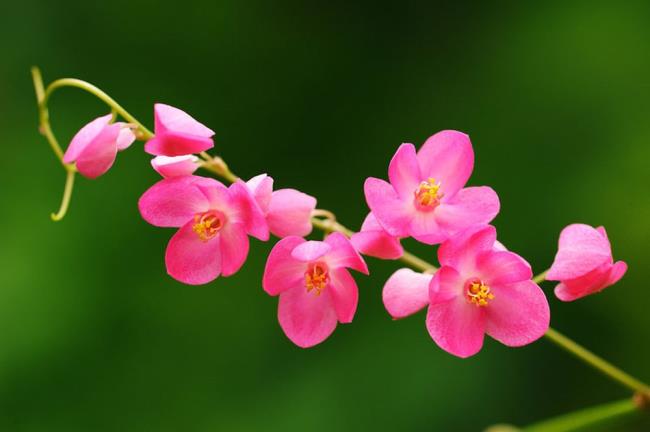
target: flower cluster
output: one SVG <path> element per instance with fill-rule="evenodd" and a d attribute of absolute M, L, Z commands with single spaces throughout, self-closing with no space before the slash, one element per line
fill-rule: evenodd
<path fill-rule="evenodd" d="M 214 147 L 214 132 L 181 110 L 161 103 L 154 106 L 155 132 L 145 143 L 145 151 L 155 156 L 150 163 L 162 178 L 141 196 L 138 207 L 143 218 L 153 226 L 178 228 L 168 244 L 165 256 L 166 270 L 174 279 L 187 284 L 205 284 L 221 276 L 227 277 L 239 271 L 248 256 L 249 236 L 266 242 L 273 235 L 279 238 L 266 262 L 262 285 L 267 294 L 279 297 L 278 320 L 287 337 L 300 347 L 311 347 L 327 339 L 339 323 L 350 323 L 354 317 L 359 297 L 357 285 L 349 270 L 369 274 L 363 255 L 390 260 L 401 259 L 408 263 L 400 240 L 409 237 L 428 245 L 437 245 L 438 268 L 398 269 L 383 286 L 383 302 L 390 316 L 398 320 L 427 307 L 426 326 L 431 337 L 445 351 L 460 357 L 472 356 L 482 348 L 485 334 L 510 347 L 526 345 L 541 337 L 549 329 L 550 313 L 547 298 L 534 279 L 529 262 L 498 242 L 495 227 L 490 224 L 500 210 L 499 198 L 492 188 L 485 186 L 465 187 L 474 169 L 474 152 L 468 135 L 455 131 L 442 131 L 429 138 L 418 151 L 413 144 L 401 144 L 388 166 L 388 181 L 368 177 L 363 188 L 370 211 L 358 232 L 346 236 L 328 212 L 316 209 L 316 198 L 294 189 L 273 190 L 273 178 L 263 173 L 245 182 L 237 178 L 228 187 L 215 179 L 194 175 L 196 170 L 214 161 L 203 152 Z M 616 283 L 626 272 L 626 263 L 613 261 L 610 244 L 604 229 L 576 223 L 565 228 L 560 235 L 558 252 L 546 278 L 560 282 L 554 290 L 559 300 L 572 301 Z M 103 174 L 113 165 L 118 151 L 128 148 L 136 138 L 134 125 L 115 122 L 110 114 L 90 122 L 76 134 L 64 155 L 64 163 L 74 163 L 79 173 L 92 179 Z M 321 241 L 305 239 L 325 214 L 329 234 Z"/>

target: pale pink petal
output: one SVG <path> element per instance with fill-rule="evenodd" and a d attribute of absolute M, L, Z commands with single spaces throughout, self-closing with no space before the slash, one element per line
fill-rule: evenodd
<path fill-rule="evenodd" d="M 327 254 L 332 249 L 330 245 L 322 241 L 306 241 L 297 246 L 292 252 L 291 255 L 294 259 L 304 262 L 312 262 L 317 260 Z"/>
<path fill-rule="evenodd" d="M 476 259 L 481 253 L 492 250 L 496 239 L 496 229 L 491 225 L 481 227 L 479 226 L 468 229 L 452 237 L 443 243 L 438 250 L 438 258 L 441 265 L 453 267 L 464 273 L 471 273 L 475 271 Z"/>
<path fill-rule="evenodd" d="M 401 237 L 406 237 L 410 235 L 410 223 L 412 218 L 412 214 L 415 210 L 412 200 L 407 202 L 400 200 L 394 188 L 388 183 L 382 180 L 370 177 L 366 179 L 364 186 L 364 190 L 367 203 L 373 213 L 379 222 L 390 235 Z"/>
<path fill-rule="evenodd" d="M 418 211 L 413 214 L 409 228 L 409 234 L 414 238 L 420 242 L 431 245 L 438 244 L 446 240 L 449 236 L 444 229 L 441 228 L 436 218 L 436 210 L 432 211 Z"/>
<path fill-rule="evenodd" d="M 388 260 L 392 260 L 400 258 L 404 252 L 399 239 L 390 235 L 382 229 L 375 231 L 363 231 L 353 234 L 350 240 L 356 250 L 365 255 Z"/>
<path fill-rule="evenodd" d="M 484 186 L 480 187 L 472 187 L 461 189 L 450 201 L 443 201 L 435 211 L 435 216 L 438 223 L 448 234 L 452 235 L 475 225 L 484 225 L 493 220 L 500 210 L 500 204 L 499 199 L 495 191 L 489 187 Z"/>
<path fill-rule="evenodd" d="M 354 279 L 346 269 L 340 268 L 331 270 L 330 275 L 330 282 L 327 288 L 330 292 L 332 300 L 337 316 L 338 321 L 342 323 L 348 323 L 352 322 L 358 303 L 358 289 Z"/>
<path fill-rule="evenodd" d="M 176 156 L 172 157 L 164 156 L 158 156 L 152 159 L 151 162 L 152 167 L 164 178 L 192 175 L 199 168 L 199 158 L 194 155 L 184 155 L 182 156 Z"/>
<path fill-rule="evenodd" d="M 156 133 L 161 132 L 179 132 L 205 138 L 209 138 L 213 136 L 214 132 L 196 120 L 184 111 L 166 104 L 156 103 L 154 106 L 155 128 Z"/>
<path fill-rule="evenodd" d="M 119 126 L 114 124 L 104 127 L 101 131 L 81 152 L 76 159 L 76 166 L 80 174 L 88 178 L 96 178 L 107 172 L 113 164 L 115 160 L 117 152 L 116 140 L 120 130 Z"/>
<path fill-rule="evenodd" d="M 190 176 L 160 180 L 146 191 L 141 197 L 138 203 L 139 210 L 144 220 L 155 226 L 164 227 L 179 227 L 192 220 L 196 214 L 209 210 L 209 203 L 206 197 L 199 188 L 194 185 L 194 179 Z"/>
<path fill-rule="evenodd" d="M 338 232 L 333 232 L 326 237 L 325 243 L 331 246 L 331 251 L 327 252 L 327 263 L 332 268 L 344 267 L 353 269 L 362 273 L 368 274 L 368 267 L 363 259 L 346 236 Z"/>
<path fill-rule="evenodd" d="M 132 130 L 123 123 L 119 122 L 115 124 L 120 125 L 120 131 L 117 140 L 117 147 L 118 151 L 124 150 L 131 146 L 131 144 L 135 141 L 136 137 Z"/>
<path fill-rule="evenodd" d="M 596 227 L 596 229 L 603 237 L 609 241 L 607 233 L 604 227 L 605 226 L 598 226 L 600 227 Z"/>
<path fill-rule="evenodd" d="M 263 281 L 263 288 L 268 294 L 273 296 L 277 295 L 284 290 L 300 286 L 304 287 L 306 266 L 304 262 L 297 260 L 292 257 L 292 251 L 299 245 L 306 241 L 302 238 L 294 236 L 290 236 L 279 241 L 272 249 L 267 260 L 264 272 Z"/>
<path fill-rule="evenodd" d="M 81 153 L 105 127 L 107 127 L 112 118 L 112 114 L 107 114 L 107 115 L 99 117 L 90 122 L 81 128 L 75 135 L 71 141 L 64 155 L 63 160 L 66 163 L 73 163 Z"/>
<path fill-rule="evenodd" d="M 526 280 L 506 285 L 492 285 L 491 289 L 494 297 L 484 309 L 486 313 L 486 333 L 495 339 L 508 346 L 515 347 L 528 344 L 542 337 L 549 327 L 550 315 L 548 302 L 543 292 L 537 284 L 530 280 Z"/>
<path fill-rule="evenodd" d="M 235 273 L 241 268 L 245 261 L 249 250 L 249 240 L 244 227 L 240 224 L 226 223 L 219 233 L 221 252 L 221 261 L 222 275 L 227 277 Z"/>
<path fill-rule="evenodd" d="M 337 318 L 329 290 L 325 290 L 319 295 L 313 292 L 309 292 L 303 287 L 296 287 L 280 293 L 278 309 L 278 320 L 287 337 L 295 344 L 303 348 L 314 346 L 328 338 L 337 326 Z"/>
<path fill-rule="evenodd" d="M 585 274 L 573 279 L 569 279 L 565 280 L 555 288 L 555 293 L 558 298 L 563 301 L 572 301 L 600 291 L 608 286 L 608 282 L 613 266 L 613 265 L 607 262 L 597 267 L 593 270 Z"/>
<path fill-rule="evenodd" d="M 152 138 L 146 142 L 144 148 L 147 153 L 154 155 L 177 156 L 202 152 L 208 150 L 214 146 L 214 141 L 210 138 L 206 138 L 179 133 L 165 132 L 157 134 Z"/>
<path fill-rule="evenodd" d="M 222 270 L 221 265 L 220 239 L 219 235 L 207 241 L 202 241 L 193 230 L 194 220 L 186 224 L 171 238 L 166 251 L 165 259 L 167 271 L 172 277 L 181 282 L 192 285 L 204 284 L 210 282 L 219 276 Z"/>
<path fill-rule="evenodd" d="M 520 256 L 510 251 L 495 251 L 493 250 L 484 252 L 477 257 L 476 267 L 478 272 L 477 276 L 479 277 L 490 286 L 507 284 L 532 279 L 532 270 L 530 265 Z"/>
<path fill-rule="evenodd" d="M 242 223 L 245 227 L 248 234 L 260 240 L 265 241 L 269 239 L 269 228 L 264 214 L 250 191 L 244 182 L 239 179 L 229 187 L 229 191 L 235 211 L 235 215 L 230 216 L 237 222 Z"/>
<path fill-rule="evenodd" d="M 424 308 L 429 302 L 429 285 L 433 276 L 434 275 L 415 272 L 411 269 L 403 268 L 394 272 L 386 282 L 383 288 L 382 295 L 384 305 L 389 314 L 395 319 L 399 319 L 413 314 Z"/>
<path fill-rule="evenodd" d="M 469 303 L 461 296 L 446 302 L 430 305 L 427 314 L 426 325 L 430 335 L 437 345 L 446 351 L 458 357 L 465 358 L 476 354 L 482 348 L 485 329 L 485 315 L 481 309 Z"/>
<path fill-rule="evenodd" d="M 290 235 L 305 236 L 312 232 L 311 215 L 316 206 L 316 199 L 311 196 L 294 189 L 281 189 L 272 193 L 268 209 L 267 220 L 270 229 L 273 234 L 279 237 L 285 237 Z"/>
<path fill-rule="evenodd" d="M 447 266 L 443 266 L 436 271 L 431 280 L 428 291 L 429 301 L 432 304 L 444 303 L 459 297 L 463 297 L 463 291 L 467 281 L 463 277 L 457 270 L 452 267 Z"/>
<path fill-rule="evenodd" d="M 389 165 L 389 180 L 391 184 L 397 192 L 401 199 L 414 199 L 414 194 L 422 180 L 417 160 L 415 147 L 411 144 L 402 144 L 393 157 Z"/>
<path fill-rule="evenodd" d="M 273 178 L 272 178 L 266 174 L 261 174 L 254 177 L 247 181 L 246 184 L 263 213 L 267 214 L 271 200 L 273 189 Z"/>
<path fill-rule="evenodd" d="M 593 227 L 583 224 L 572 224 L 563 229 L 560 235 L 558 252 L 550 269 L 546 276 L 547 280 L 564 280 L 577 278 L 593 270 L 605 262 L 612 262 L 612 257 L 610 244 L 606 237 Z"/>
<path fill-rule="evenodd" d="M 607 282 L 607 286 L 613 285 L 619 281 L 623 277 L 627 270 L 627 264 L 623 261 L 618 261 L 612 266 Z"/>
<path fill-rule="evenodd" d="M 473 170 L 474 154 L 469 137 L 463 133 L 451 130 L 444 130 L 430 137 L 418 151 L 417 156 L 423 178 L 433 178 L 441 183 L 441 192 L 449 199 L 466 184 Z"/>

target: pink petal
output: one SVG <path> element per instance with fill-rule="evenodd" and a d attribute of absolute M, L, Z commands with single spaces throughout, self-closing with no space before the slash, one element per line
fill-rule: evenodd
<path fill-rule="evenodd" d="M 293 258 L 292 251 L 300 244 L 305 243 L 304 239 L 294 236 L 290 236 L 279 241 L 273 248 L 270 253 L 266 263 L 263 279 L 263 286 L 265 291 L 270 295 L 275 296 L 287 289 L 298 287 L 304 287 L 304 274 L 306 270 L 306 264 Z"/>
<path fill-rule="evenodd" d="M 163 132 L 157 134 L 152 138 L 146 142 L 144 148 L 147 153 L 154 155 L 177 156 L 203 152 L 213 147 L 215 142 L 210 138 L 205 138 L 179 133 Z"/>
<path fill-rule="evenodd" d="M 194 135 L 198 137 L 210 138 L 214 135 L 213 131 L 202 124 L 185 112 L 177 108 L 164 104 L 158 103 L 154 105 L 155 129 L 156 133 L 163 132 L 179 132 L 190 135 Z"/>
<path fill-rule="evenodd" d="M 591 271 L 583 275 L 573 279 L 566 279 L 555 288 L 555 293 L 558 298 L 563 301 L 572 301 L 600 291 L 610 285 L 609 281 L 615 265 L 605 262 Z M 617 275 L 622 269 L 620 264 L 616 271 Z"/>
<path fill-rule="evenodd" d="M 120 131 L 117 140 L 117 147 L 118 151 L 124 150 L 131 146 L 131 144 L 137 139 L 130 127 L 126 126 L 126 124 L 121 122 L 117 122 L 116 124 L 120 125 Z"/>
<path fill-rule="evenodd" d="M 379 222 L 390 235 L 401 237 L 406 237 L 410 235 L 410 225 L 414 209 L 412 200 L 409 201 L 411 206 L 405 201 L 400 200 L 394 188 L 388 183 L 382 180 L 370 177 L 366 179 L 364 186 L 364 190 L 367 203 L 373 213 Z"/>
<path fill-rule="evenodd" d="M 623 277 L 627 270 L 627 264 L 623 261 L 618 261 L 612 266 L 607 282 L 607 286 L 610 286 L 616 283 Z"/>
<path fill-rule="evenodd" d="M 337 316 L 338 321 L 342 323 L 348 323 L 352 322 L 358 303 L 358 291 L 356 283 L 354 279 L 346 269 L 341 268 L 330 271 L 330 283 L 327 288 L 330 292 L 332 300 Z"/>
<path fill-rule="evenodd" d="M 245 261 L 249 250 L 249 240 L 244 227 L 240 224 L 226 223 L 219 233 L 221 252 L 221 261 L 222 275 L 226 277 L 235 273 L 241 268 Z"/>
<path fill-rule="evenodd" d="M 273 179 L 269 176 L 265 174 L 261 174 L 252 178 L 245 183 L 251 192 L 255 200 L 264 214 L 268 213 L 270 203 L 273 190 Z"/>
<path fill-rule="evenodd" d="M 329 290 L 325 290 L 319 295 L 308 291 L 303 287 L 297 287 L 282 292 L 279 299 L 278 312 L 278 320 L 284 332 L 291 341 L 302 348 L 307 348 L 315 345 L 328 338 L 337 326 L 337 318 Z"/>
<path fill-rule="evenodd" d="M 428 291 L 429 301 L 432 304 L 444 303 L 453 300 L 458 297 L 462 297 L 464 288 L 467 280 L 454 268 L 447 266 L 443 266 L 436 271 L 431 280 Z"/>
<path fill-rule="evenodd" d="M 463 133 L 451 130 L 444 130 L 430 137 L 419 150 L 417 154 L 421 172 L 423 178 L 433 178 L 441 183 L 441 190 L 449 199 L 466 184 L 473 170 L 474 154 L 469 137 Z"/>
<path fill-rule="evenodd" d="M 192 220 L 196 214 L 209 210 L 209 204 L 206 197 L 199 188 L 195 186 L 193 177 L 187 176 L 160 180 L 146 191 L 141 197 L 138 203 L 139 210 L 144 220 L 155 226 L 164 227 L 180 227 Z"/>
<path fill-rule="evenodd" d="M 606 237 L 594 228 L 584 224 L 572 224 L 563 229 L 560 235 L 558 252 L 552 265 L 546 276 L 547 280 L 564 280 L 577 278 L 593 270 L 604 263 L 612 261 L 612 257 L 610 244 Z"/>
<path fill-rule="evenodd" d="M 233 205 L 236 209 L 236 215 L 232 218 L 246 227 L 246 231 L 252 236 L 260 240 L 265 241 L 269 239 L 269 229 L 264 214 L 246 185 L 243 181 L 239 179 L 228 188 L 231 196 Z"/>
<path fill-rule="evenodd" d="M 184 155 L 182 156 L 169 157 L 165 156 L 158 156 L 152 159 L 151 162 L 152 167 L 164 178 L 192 175 L 199 168 L 199 158 L 193 155 Z"/>
<path fill-rule="evenodd" d="M 472 187 L 461 189 L 450 201 L 445 201 L 436 209 L 435 214 L 436 220 L 443 229 L 448 233 L 452 235 L 475 225 L 485 225 L 492 221 L 498 213 L 500 209 L 500 204 L 499 199 L 495 191 L 489 187 L 484 186 L 480 187 Z"/>
<path fill-rule="evenodd" d="M 431 337 L 442 349 L 458 357 L 465 358 L 476 354 L 482 347 L 485 329 L 485 316 L 482 309 L 468 303 L 464 298 L 458 297 L 447 302 L 429 305 L 426 322 L 427 328 Z"/>
<path fill-rule="evenodd" d="M 296 260 L 303 262 L 312 262 L 317 260 L 322 257 L 326 254 L 332 250 L 331 246 L 324 242 L 323 241 L 311 241 L 306 241 L 300 244 L 292 251 L 291 256 Z"/>
<path fill-rule="evenodd" d="M 437 221 L 436 216 L 437 209 L 433 211 L 416 211 L 412 217 L 409 228 L 409 234 L 418 241 L 430 245 L 438 244 L 446 240 L 449 236 L 441 227 Z"/>
<path fill-rule="evenodd" d="M 316 199 L 309 195 L 303 193 L 294 189 L 281 189 L 274 192 L 271 196 L 270 203 L 268 209 L 267 220 L 270 229 L 273 234 L 279 237 L 285 237 L 290 235 L 305 236 L 312 232 L 311 215 L 316 206 Z"/>
<path fill-rule="evenodd" d="M 101 131 L 81 152 L 76 159 L 76 166 L 79 172 L 84 176 L 88 178 L 96 178 L 107 172 L 113 164 L 115 160 L 117 152 L 117 148 L 116 141 L 120 130 L 119 125 L 114 124 L 104 127 Z"/>
<path fill-rule="evenodd" d="M 434 275 L 418 273 L 406 268 L 402 268 L 393 273 L 384 285 L 382 295 L 384 305 L 389 314 L 395 319 L 399 319 L 413 314 L 424 308 L 429 302 L 429 285 Z"/>
<path fill-rule="evenodd" d="M 496 239 L 496 229 L 490 225 L 482 227 L 474 227 L 464 231 L 452 237 L 443 243 L 438 250 L 438 257 L 441 265 L 454 267 L 463 273 L 472 273 L 476 271 L 476 259 L 481 253 L 492 250 Z"/>
<path fill-rule="evenodd" d="M 402 144 L 393 157 L 389 165 L 389 180 L 391 184 L 397 192 L 401 199 L 414 199 L 414 194 L 423 178 L 420 173 L 415 147 L 411 144 Z"/>
<path fill-rule="evenodd" d="M 333 232 L 326 237 L 325 243 L 331 246 L 331 251 L 327 252 L 327 261 L 331 268 L 345 267 L 350 268 L 365 274 L 368 274 L 368 267 L 363 259 L 346 236 L 338 232 Z"/>
<path fill-rule="evenodd" d="M 165 259 L 167 271 L 172 277 L 181 282 L 192 285 L 204 284 L 210 282 L 219 276 L 222 269 L 221 265 L 222 259 L 220 249 L 220 239 L 219 235 L 207 241 L 202 241 L 193 230 L 194 220 L 186 224 L 171 238 L 166 251 Z"/>
<path fill-rule="evenodd" d="M 392 236 L 386 232 L 376 220 L 375 216 L 371 213 L 369 213 L 362 224 L 361 231 L 352 235 L 350 240 L 355 249 L 364 255 L 376 257 L 382 259 L 399 259 L 403 254 L 403 250 L 399 238 Z"/>
<path fill-rule="evenodd" d="M 486 332 L 493 338 L 508 346 L 515 347 L 528 344 L 540 338 L 549 329 L 550 315 L 549 306 L 546 298 L 539 286 L 530 280 L 526 280 L 506 285 L 492 285 L 491 287 L 494 297 L 485 308 L 487 321 L 486 326 Z"/>
<path fill-rule="evenodd" d="M 73 163 L 81 153 L 99 134 L 110 122 L 112 118 L 112 114 L 107 114 L 107 115 L 99 117 L 90 122 L 81 128 L 75 135 L 71 141 L 64 155 L 63 160 L 66 163 Z"/>
<path fill-rule="evenodd" d="M 477 257 L 476 265 L 480 278 L 490 286 L 507 284 L 532 279 L 532 270 L 530 265 L 520 256 L 510 251 L 495 251 L 493 250 L 484 252 Z"/>

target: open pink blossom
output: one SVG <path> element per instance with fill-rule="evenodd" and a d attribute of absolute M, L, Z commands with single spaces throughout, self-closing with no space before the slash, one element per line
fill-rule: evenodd
<path fill-rule="evenodd" d="M 555 288 L 555 295 L 562 301 L 572 301 L 597 292 L 618 282 L 627 271 L 627 264 L 622 261 L 613 262 L 611 246 L 604 227 L 595 228 L 584 224 L 572 224 L 563 229 L 560 235 L 558 252 L 553 263 L 546 276 L 547 280 L 561 281 Z"/>
<path fill-rule="evenodd" d="M 316 206 L 317 200 L 311 196 L 294 189 L 280 189 L 273 192 L 273 179 L 265 174 L 261 174 L 249 180 L 247 184 L 266 219 L 271 233 L 281 238 L 292 235 L 302 237 L 312 232 L 311 215 Z"/>
<path fill-rule="evenodd" d="M 159 103 L 154 105 L 154 126 L 155 136 L 145 143 L 145 151 L 153 155 L 178 156 L 202 152 L 213 147 L 214 143 L 212 138 L 214 134 L 212 130 L 197 121 L 188 114 L 181 110 L 171 106 Z"/>
<path fill-rule="evenodd" d="M 139 201 L 139 207 L 142 217 L 150 224 L 161 227 L 180 227 L 167 246 L 165 260 L 168 273 L 180 282 L 195 285 L 210 282 L 220 275 L 229 276 L 238 271 L 247 257 L 249 246 L 248 234 L 262 240 L 267 240 L 269 236 L 267 224 L 244 183 L 240 181 L 235 182 L 228 188 L 214 179 L 192 176 L 183 176 L 164 179 L 155 184 L 143 194 Z"/>
<path fill-rule="evenodd" d="M 485 333 L 506 345 L 514 347 L 529 344 L 542 336 L 549 327 L 550 314 L 547 300 L 541 289 L 531 280 L 532 272 L 527 262 L 517 254 L 505 250 L 499 245 L 495 245 L 496 231 L 493 226 L 472 228 L 453 237 L 441 245 L 438 251 L 441 268 L 431 275 L 417 273 L 407 269 L 402 269 L 393 274 L 386 283 L 383 290 L 384 305 L 393 318 L 403 318 L 416 312 L 428 305 L 426 325 L 433 340 L 442 348 L 452 354 L 464 358 L 475 354 L 481 349 Z"/>
<path fill-rule="evenodd" d="M 113 164 L 116 158 L 117 152 L 127 148 L 135 141 L 135 136 L 131 130 L 126 124 L 121 122 L 111 123 L 112 115 L 108 114 L 92 121 L 79 130 L 71 141 L 63 157 L 64 163 L 76 163 L 77 170 L 84 176 L 90 178 L 96 178 L 107 172 Z"/>
<path fill-rule="evenodd" d="M 358 299 L 358 291 L 356 283 L 347 269 L 353 269 L 367 274 L 368 270 L 364 261 L 344 235 L 334 232 L 323 241 L 308 241 L 296 236 L 289 236 L 279 241 L 271 251 L 266 264 L 263 280 L 263 286 L 266 292 L 273 296 L 279 295 L 278 316 L 279 322 L 287 337 L 298 346 L 305 348 L 313 346 L 323 341 L 334 331 L 338 322 L 345 323 L 351 322 L 356 310 Z"/>
<path fill-rule="evenodd" d="M 199 158 L 194 155 L 183 155 L 179 156 L 157 156 L 150 161 L 152 166 L 163 178 L 191 175 L 199 168 Z"/>
<path fill-rule="evenodd" d="M 382 259 L 397 259 L 401 257 L 404 251 L 401 245 L 399 238 L 390 235 L 377 221 L 372 212 L 366 217 L 362 225 L 360 232 L 353 234 L 351 238 L 351 242 L 360 253 Z"/>
<path fill-rule="evenodd" d="M 364 187 L 367 203 L 378 221 L 390 235 L 398 237 L 413 237 L 419 241 L 429 244 L 441 243 L 452 235 L 475 225 L 484 225 L 490 222 L 498 213 L 500 205 L 498 197 L 494 190 L 489 187 L 464 187 L 473 170 L 474 156 L 472 146 L 468 136 L 460 132 L 448 130 L 437 133 L 429 138 L 417 153 L 413 144 L 402 144 L 396 152 L 389 165 L 389 177 L 390 183 L 376 178 L 367 178 Z"/>

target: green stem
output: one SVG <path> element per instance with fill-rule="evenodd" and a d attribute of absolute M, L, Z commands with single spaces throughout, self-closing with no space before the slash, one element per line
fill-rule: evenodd
<path fill-rule="evenodd" d="M 639 406 L 630 398 L 604 404 L 567 414 L 540 422 L 522 429 L 523 432 L 569 432 L 581 430 L 591 430 L 595 426 L 627 415 L 634 414 L 639 412 Z"/>
<path fill-rule="evenodd" d="M 57 213 L 52 213 L 50 218 L 54 221 L 60 221 L 65 215 L 69 206 L 70 201 L 74 185 L 74 182 L 76 171 L 71 169 L 67 169 L 66 181 L 64 189 L 64 193 L 60 207 Z"/>
<path fill-rule="evenodd" d="M 591 352 L 567 337 L 550 327 L 544 336 L 548 339 L 602 373 L 631 390 L 640 393 L 650 399 L 650 387 L 644 383 L 628 374 L 600 357 Z"/>
<path fill-rule="evenodd" d="M 545 279 L 546 275 L 547 274 L 549 270 L 547 270 L 543 272 L 533 277 L 535 278 L 531 279 L 537 284 L 538 284 L 542 283 Z"/>

